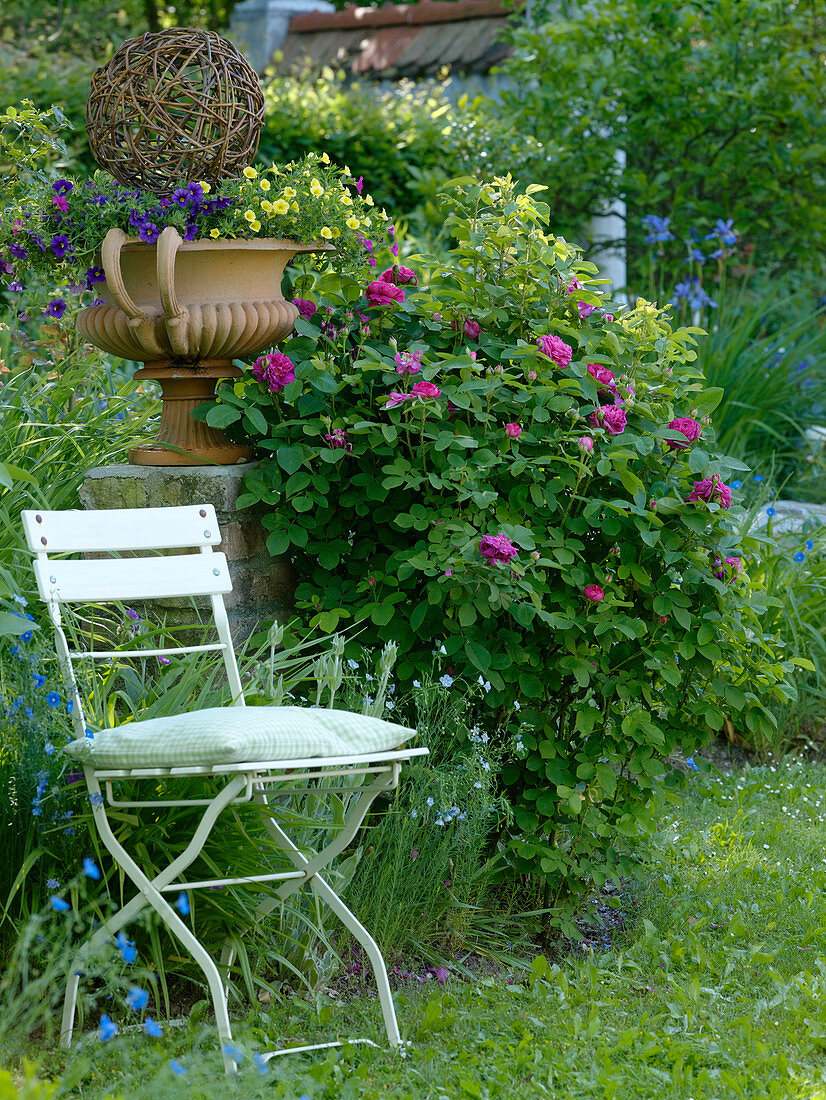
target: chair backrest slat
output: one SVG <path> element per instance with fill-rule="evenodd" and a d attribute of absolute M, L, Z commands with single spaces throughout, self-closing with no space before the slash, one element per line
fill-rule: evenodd
<path fill-rule="evenodd" d="M 187 548 L 218 545 L 221 539 L 214 507 L 210 504 L 188 506 L 133 509 L 45 511 L 27 510 L 22 512 L 23 525 L 29 548 L 35 553 L 93 552 Z"/>
<path fill-rule="evenodd" d="M 40 596 L 45 602 L 53 601 L 58 603 L 112 601 L 223 594 L 230 592 L 232 588 L 226 559 L 224 553 L 201 553 L 131 558 L 79 559 L 75 560 L 35 559 L 34 566 Z"/>

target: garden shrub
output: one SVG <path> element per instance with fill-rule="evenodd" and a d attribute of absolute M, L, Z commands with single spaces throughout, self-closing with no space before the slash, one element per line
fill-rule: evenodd
<path fill-rule="evenodd" d="M 704 388 L 691 330 L 672 328 L 664 311 L 645 301 L 616 317 L 601 293 L 595 270 L 562 240 L 547 235 L 548 207 L 504 180 L 457 186 L 445 196 L 442 217 L 458 243 L 443 263 L 418 259 L 413 270 L 395 264 L 368 285 L 334 274 L 300 276 L 295 286 L 303 317 L 281 351 L 294 365 L 296 379 L 284 387 L 263 356 L 251 377 L 221 390 L 222 404 L 205 418 L 234 425 L 257 444 L 262 461 L 247 476 L 242 505 L 265 505 L 269 551 L 292 556 L 300 577 L 296 600 L 312 626 L 327 630 L 358 623 L 364 638 L 399 642 L 399 685 L 405 690 L 436 653 L 443 684 L 479 679 L 484 691 L 484 725 L 510 757 L 502 772 L 517 824 L 508 840 L 515 868 L 544 874 L 554 903 L 629 867 L 619 840 L 655 818 L 664 758 L 680 746 L 690 752 L 731 713 L 753 730 L 771 725 L 771 699 L 791 697 L 790 668 L 760 630 L 760 603 L 738 577 L 737 505 L 727 484 L 745 465 L 716 453 L 708 416 L 721 394 Z"/>
<path fill-rule="evenodd" d="M 265 89 L 266 115 L 259 150 L 259 160 L 292 160 L 312 151 L 324 149 L 337 164 L 349 166 L 356 177 L 362 176 L 377 205 L 384 206 L 397 218 L 409 219 L 417 233 L 436 234 L 441 226 L 435 204 L 436 194 L 447 179 L 464 173 L 485 176 L 508 172 L 534 179 L 546 166 L 549 150 L 532 137 L 520 132 L 491 105 L 463 96 L 455 103 L 438 81 L 399 82 L 390 90 L 381 90 L 367 82 L 346 82 L 344 73 L 323 72 L 273 78 Z"/>
<path fill-rule="evenodd" d="M 514 54 L 501 68 L 512 78 L 501 94 L 516 129 L 556 143 L 554 170 L 539 178 L 550 186 L 549 201 L 559 230 L 583 241 L 589 215 L 604 199 L 624 195 L 627 206 L 631 285 L 640 286 L 647 251 L 642 216 L 679 214 L 684 223 L 712 224 L 719 218 L 733 218 L 761 263 L 792 264 L 823 250 L 825 219 L 821 171 L 826 145 L 826 118 L 822 109 L 826 80 L 822 57 L 824 12 L 815 0 L 790 5 L 779 0 L 622 0 L 609 4 L 551 4 L 531 25 L 513 29 Z M 614 157 L 617 147 L 626 150 L 627 165 L 621 170 Z"/>

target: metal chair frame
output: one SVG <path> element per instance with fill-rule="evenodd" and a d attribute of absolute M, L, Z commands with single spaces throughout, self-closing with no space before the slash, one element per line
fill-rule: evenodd
<path fill-rule="evenodd" d="M 228 1009 L 229 973 L 236 952 L 228 936 L 218 965 L 165 896 L 170 893 L 222 885 L 274 884 L 271 894 L 257 905 L 251 921 L 256 924 L 302 887 L 309 887 L 336 914 L 364 949 L 373 967 L 387 1038 L 392 1047 L 403 1048 L 383 957 L 374 939 L 319 873 L 354 840 L 376 796 L 397 788 L 403 762 L 428 753 L 427 748 L 403 748 L 370 754 L 263 761 L 208 766 L 111 769 L 83 766 L 96 828 L 107 850 L 136 887 L 137 894 L 97 928 L 79 950 L 69 970 L 61 1028 L 61 1046 L 70 1048 L 83 961 L 149 906 L 203 970 L 210 991 L 226 1073 L 234 1073 L 238 1066 L 226 1049 L 232 1038 Z M 28 510 L 21 514 L 29 548 L 35 555 L 34 565 L 40 596 L 47 604 L 62 672 L 74 704 L 72 716 L 78 737 L 85 736 L 86 722 L 72 660 L 157 656 L 214 651 L 221 654 L 235 707 L 246 705 L 222 595 L 232 590 L 225 556 L 212 550 L 221 538 L 213 506 L 206 504 L 168 508 L 54 512 Z M 209 595 L 219 643 L 144 650 L 71 651 L 63 626 L 60 604 Z M 276 873 L 182 881 L 180 877 L 199 855 L 222 811 L 232 804 L 255 802 L 270 812 L 263 813 L 264 828 L 295 869 Z M 185 850 L 151 879 L 117 839 L 107 815 L 107 807 L 138 809 L 201 805 L 205 810 Z M 287 834 L 267 796 L 268 787 L 280 794 L 350 793 L 343 824 L 334 839 L 314 855 L 306 856 Z M 200 776 L 227 780 L 213 798 L 143 799 L 117 797 L 116 787 L 149 778 L 186 779 Z M 49 554 L 139 552 L 197 547 L 197 553 L 92 560 L 55 558 Z M 266 1060 L 281 1054 L 342 1046 L 342 1040 L 287 1048 L 261 1055 Z M 313 787 L 284 786 L 307 780 L 316 781 Z M 347 785 L 352 777 L 364 777 L 358 785 Z"/>

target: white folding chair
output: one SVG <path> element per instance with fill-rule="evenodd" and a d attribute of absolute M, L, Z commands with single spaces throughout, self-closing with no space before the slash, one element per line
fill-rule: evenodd
<path fill-rule="evenodd" d="M 60 1039 L 66 1049 L 71 1045 L 81 967 L 86 958 L 150 906 L 203 970 L 210 990 L 226 1072 L 234 1072 L 237 1064 L 225 1049 L 232 1040 L 228 1010 L 228 975 L 236 952 L 228 937 L 218 966 L 167 898 L 169 894 L 215 886 L 270 883 L 272 892 L 253 910 L 252 923 L 261 919 L 306 885 L 337 915 L 363 947 L 373 967 L 388 1041 L 397 1048 L 401 1042 L 385 964 L 375 941 L 319 873 L 355 838 L 376 795 L 397 788 L 402 763 L 429 751 L 425 748 L 398 747 L 399 740 L 380 751 L 326 753 L 293 751 L 279 758 L 256 759 L 254 751 L 235 753 L 235 759 L 178 766 L 131 758 L 124 766 L 101 765 L 88 758 L 83 763 L 95 823 L 105 847 L 138 890 L 136 896 L 103 923 L 82 946 L 69 971 Z M 73 703 L 72 716 L 78 739 L 73 745 L 87 747 L 85 718 L 72 660 L 77 658 L 150 657 L 214 651 L 222 656 L 234 707 L 246 706 L 222 595 L 232 591 L 226 557 L 213 549 L 222 540 L 212 505 L 180 507 L 89 511 L 23 511 L 22 516 L 29 549 L 36 555 L 34 565 L 40 597 L 46 602 L 55 631 L 58 656 Z M 210 596 L 217 643 L 153 649 L 71 651 L 61 617 L 61 604 L 160 599 L 185 596 Z M 294 869 L 284 872 L 185 881 L 180 877 L 199 855 L 222 811 L 230 805 L 255 801 L 262 809 L 266 830 Z M 169 806 L 204 806 L 204 813 L 187 846 L 169 865 L 151 878 L 117 839 L 106 812 L 111 807 L 135 809 Z M 268 802 L 267 789 L 298 794 L 334 791 L 349 794 L 343 824 L 332 840 L 316 854 L 305 855 L 287 834 L 277 806 Z M 190 780 L 194 775 L 226 780 L 214 797 L 171 800 L 162 794 L 155 800 L 128 798 L 130 782 L 150 778 Z M 250 707 L 244 712 L 243 723 L 284 722 L 286 716 L 318 721 L 325 715 L 375 723 L 379 737 L 410 733 L 379 719 L 354 718 L 342 712 Z M 230 707 L 198 713 L 238 726 L 239 713 Z M 67 554 L 111 554 L 166 550 L 161 556 L 69 558 Z M 265 1056 L 343 1045 L 336 1041 L 274 1051 Z M 139 752 L 142 734 L 154 724 L 137 722 L 128 728 L 138 737 Z M 99 746 L 118 731 L 98 731 L 93 742 Z M 295 786 L 306 779 L 316 781 L 314 786 Z"/>

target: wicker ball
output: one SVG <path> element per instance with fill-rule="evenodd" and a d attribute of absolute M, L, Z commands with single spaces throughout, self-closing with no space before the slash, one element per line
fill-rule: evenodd
<path fill-rule="evenodd" d="M 232 43 L 211 32 L 185 28 L 174 28 L 126 40 L 106 65 L 93 74 L 86 110 L 86 126 L 90 147 L 98 163 L 124 185 L 168 197 L 179 181 L 216 183 L 223 178 L 238 176 L 255 155 L 263 122 L 264 102 L 256 73 Z"/>

